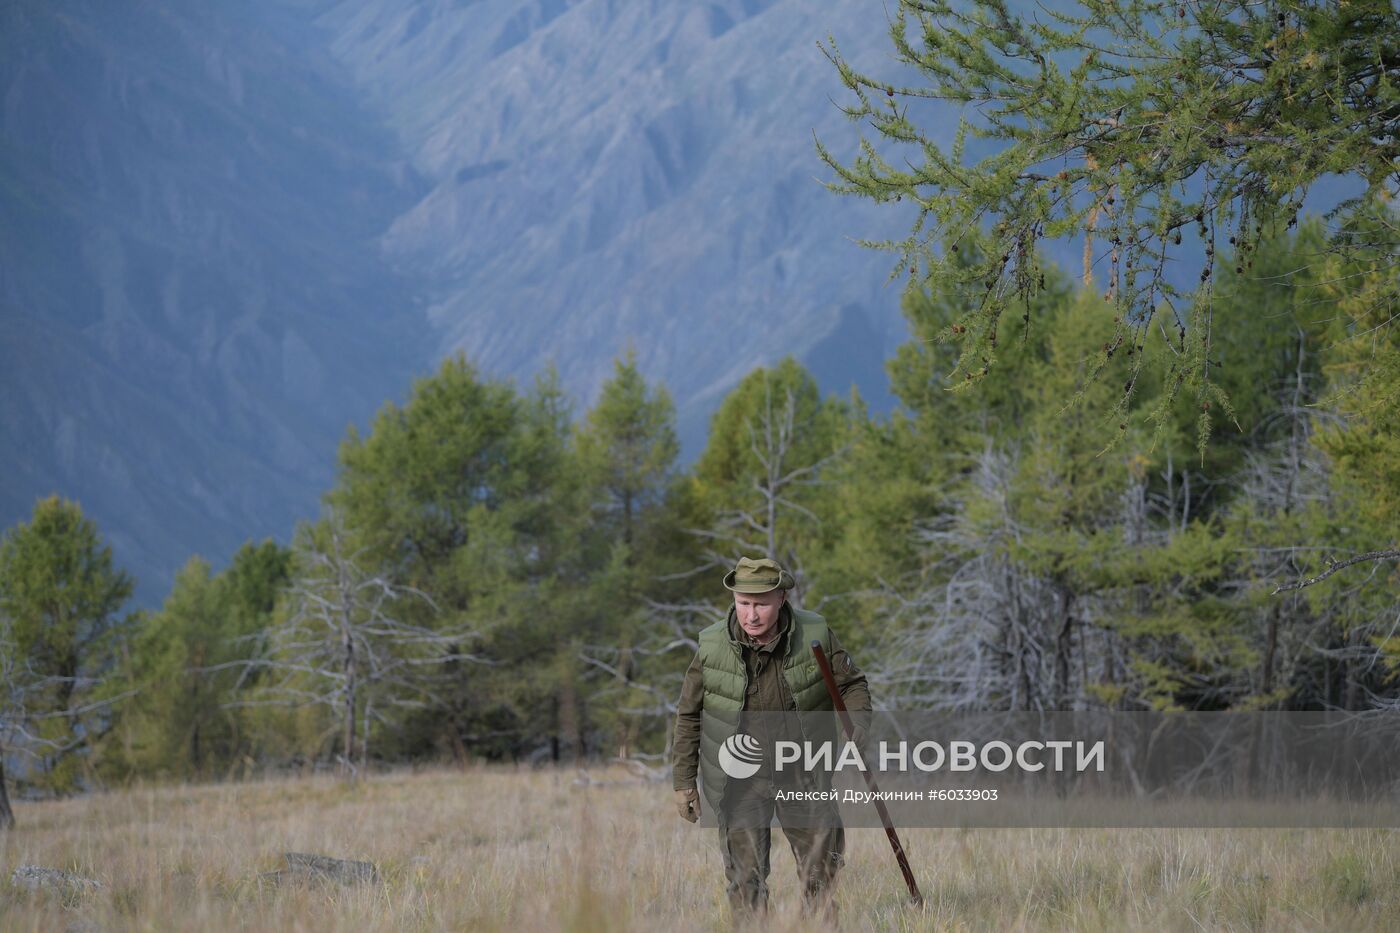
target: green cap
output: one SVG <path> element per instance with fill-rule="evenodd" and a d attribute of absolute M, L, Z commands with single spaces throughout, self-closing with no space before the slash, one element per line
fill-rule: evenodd
<path fill-rule="evenodd" d="M 724 576 L 724 585 L 733 592 L 752 594 L 766 593 L 776 589 L 790 590 L 795 587 L 794 578 L 775 561 L 766 558 L 754 560 L 741 556 L 734 569 Z"/>

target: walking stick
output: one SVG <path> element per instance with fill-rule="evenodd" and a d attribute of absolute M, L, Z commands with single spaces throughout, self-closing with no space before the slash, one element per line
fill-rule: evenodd
<path fill-rule="evenodd" d="M 861 772 L 864 777 L 914 904 L 922 907 L 923 899 L 903 849 L 883 801 L 879 796 L 877 784 L 869 771 L 862 768 Z M 831 668 L 820 641 L 812 640 L 811 647 L 838 715 L 848 737 L 854 741 L 854 726 L 836 684 Z"/>

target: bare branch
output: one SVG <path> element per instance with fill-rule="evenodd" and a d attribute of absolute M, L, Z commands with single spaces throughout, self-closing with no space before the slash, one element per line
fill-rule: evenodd
<path fill-rule="evenodd" d="M 1358 563 L 1374 561 L 1400 560 L 1400 549 L 1389 549 L 1369 552 L 1340 561 L 1329 561 L 1329 566 L 1327 570 L 1313 577 L 1287 584 L 1281 584 L 1274 589 L 1270 595 L 1275 595 L 1287 591 L 1299 590 L 1316 584 L 1326 579 L 1341 570 Z"/>

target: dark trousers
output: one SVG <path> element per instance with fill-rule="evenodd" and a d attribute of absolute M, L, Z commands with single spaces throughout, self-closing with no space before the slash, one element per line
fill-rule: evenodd
<path fill-rule="evenodd" d="M 844 862 L 844 833 L 834 801 L 777 800 L 773 786 L 766 781 L 730 782 L 719 816 L 719 832 L 729 899 L 736 921 L 766 910 L 768 897 L 767 880 L 770 870 L 771 823 L 775 813 L 791 848 L 803 888 L 803 912 L 818 912 L 834 922 L 836 912 L 831 897 L 837 873 Z"/>

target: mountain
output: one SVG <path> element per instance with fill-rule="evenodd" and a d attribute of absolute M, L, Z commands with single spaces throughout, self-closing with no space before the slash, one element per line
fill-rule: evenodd
<path fill-rule="evenodd" d="M 402 388 L 432 350 L 421 316 L 379 251 L 378 236 L 420 193 L 392 138 L 360 106 L 338 63 L 305 41 L 315 31 L 303 18 L 265 14 L 250 22 L 214 2 L 65 2 L 0 4 L 0 413 L 0 454 L 6 479 L 0 491 L 0 526 L 26 518 L 36 497 L 54 492 L 78 499 L 112 541 L 120 563 L 137 574 L 143 603 L 161 598 L 175 569 L 194 551 L 220 561 L 248 537 L 287 536 L 298 516 L 313 515 L 346 427 Z"/>
<path fill-rule="evenodd" d="M 813 132 L 849 155 L 857 135 L 832 102 L 840 83 L 815 43 L 833 33 L 849 57 L 879 69 L 890 56 L 878 4 L 743 0 L 716 3 L 588 0 L 256 0 L 236 6 L 207 0 L 60 1 L 0 4 L 0 432 L 0 528 L 26 518 L 36 496 L 57 492 L 81 501 L 141 583 L 140 600 L 153 604 L 191 552 L 222 562 L 243 539 L 287 535 L 331 481 L 337 440 L 447 353 L 461 350 L 490 374 L 521 380 L 552 359 L 582 411 L 629 343 L 648 377 L 664 380 L 678 402 L 686 457 L 698 454 L 708 416 L 725 391 L 753 367 L 793 353 L 812 367 L 825 388 L 845 394 L 854 383 L 878 411 L 889 406 L 881 364 L 904 334 L 888 256 L 858 247 L 851 238 L 901 235 L 909 217 L 824 190 Z"/>
<path fill-rule="evenodd" d="M 322 8 L 317 21 L 333 35 L 331 49 L 397 136 L 429 191 L 384 233 L 384 250 L 422 285 L 441 351 L 461 350 L 493 371 L 525 374 L 552 358 L 579 399 L 589 401 L 617 354 L 633 343 L 647 375 L 664 379 L 678 400 L 687 453 L 698 453 L 708 414 L 725 391 L 754 367 L 789 353 L 825 362 L 818 374 L 826 388 L 845 394 L 854 380 L 881 407 L 889 407 L 881 364 L 903 332 L 896 287 L 884 288 L 891 257 L 856 246 L 851 236 L 895 236 L 909 221 L 859 200 L 836 198 L 818 182 L 829 174 L 814 154 L 814 131 L 841 151 L 853 151 L 856 132 L 831 101 L 840 89 L 835 70 L 815 45 L 833 32 L 849 55 L 878 67 L 890 42 L 876 4 L 746 0 L 713 3 L 606 0 L 405 4 L 380 0 L 342 0 Z M 836 334 L 860 339 L 843 354 L 830 352 Z"/>

